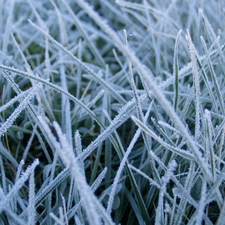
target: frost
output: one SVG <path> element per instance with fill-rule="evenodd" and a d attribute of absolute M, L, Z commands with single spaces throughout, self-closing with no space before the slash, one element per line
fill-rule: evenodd
<path fill-rule="evenodd" d="M 214 220 L 220 225 L 224 224 L 225 218 L 224 212 L 225 206 L 223 193 L 224 177 L 224 142 L 225 138 L 224 69 L 225 62 L 224 51 L 224 7 L 221 1 L 189 1 L 178 1 L 174 0 L 156 1 L 93 0 L 59 1 L 50 0 L 30 1 L 11 0 L 0 2 L 0 29 L 1 33 L 0 56 L 0 146 L 0 223 L 25 225 L 23 224 L 75 224 L 113 225 L 113 218 L 117 223 L 158 224 L 212 224 Z M 26 167 L 34 157 L 40 157 L 41 166 L 36 174 L 34 165 Z M 187 42 L 181 30 L 184 24 L 191 33 L 187 32 Z M 213 213 L 213 204 L 218 206 L 217 214 Z M 35 87 L 40 84 L 44 86 L 34 91 Z"/>
<path fill-rule="evenodd" d="M 91 143 L 87 148 L 83 150 L 83 151 L 78 157 L 79 161 L 81 159 L 83 160 L 88 157 L 91 153 L 93 151 L 98 147 L 100 143 L 104 141 L 111 133 L 115 131 L 116 127 L 117 128 L 129 118 L 134 112 L 136 110 L 135 101 L 133 98 L 131 101 L 130 101 L 123 107 L 121 109 L 117 115 L 106 129 L 93 141 Z M 141 102 L 145 100 L 147 96 L 144 94 L 139 99 L 140 103 Z"/>
<path fill-rule="evenodd" d="M 6 121 L 5 124 L 4 122 L 0 128 L 0 137 L 6 133 L 9 127 L 10 127 L 20 114 L 26 107 L 29 103 L 30 101 L 34 96 L 38 90 L 39 89 L 42 87 L 40 83 L 33 88 L 32 89 L 20 104 L 14 111 L 11 115 Z"/>
<path fill-rule="evenodd" d="M 173 188 L 172 190 L 174 197 L 177 197 L 181 199 L 183 195 L 183 193 L 181 189 L 177 188 Z"/>
<path fill-rule="evenodd" d="M 24 184 L 30 176 L 33 172 L 34 174 L 34 170 L 39 163 L 39 161 L 37 158 L 32 165 L 27 168 L 27 169 L 16 182 L 15 184 L 5 197 L 2 200 L 1 198 L 0 207 L 0 213 L 6 208 L 12 199 L 18 192 L 19 190 Z"/>

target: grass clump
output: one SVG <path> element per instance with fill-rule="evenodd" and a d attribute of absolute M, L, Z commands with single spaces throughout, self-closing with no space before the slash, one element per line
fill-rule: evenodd
<path fill-rule="evenodd" d="M 224 80 L 224 26 L 223 3 L 211 1 L 165 1 L 105 1 L 101 0 L 85 1 L 46 0 L 36 1 L 13 0 L 1 2 L 0 39 L 0 102 L 0 172 L 0 224 L 178 224 L 223 224 L 225 205 L 224 136 L 225 132 Z"/>

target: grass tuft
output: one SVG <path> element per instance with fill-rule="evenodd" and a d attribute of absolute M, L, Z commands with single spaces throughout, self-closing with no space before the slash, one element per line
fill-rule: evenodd
<path fill-rule="evenodd" d="M 224 87 L 225 82 L 224 27 L 224 4 L 220 1 L 198 0 L 194 1 L 118 0 L 114 1 L 94 0 L 90 1 L 78 0 L 45 0 L 35 1 L 13 0 L 0 2 L 0 163 L 0 224 L 58 224 L 62 225 L 77 224 L 130 224 L 166 224 L 170 225 L 187 224 L 224 224 L 225 196 L 225 153 L 224 149 L 225 123 Z"/>

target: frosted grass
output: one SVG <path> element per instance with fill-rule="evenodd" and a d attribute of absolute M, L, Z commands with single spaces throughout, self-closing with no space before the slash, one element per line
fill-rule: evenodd
<path fill-rule="evenodd" d="M 187 131 L 185 127 L 178 116 L 177 115 L 171 105 L 166 99 L 162 92 L 158 88 L 152 76 L 152 73 L 137 59 L 133 53 L 128 47 L 124 45 L 115 32 L 108 26 L 106 22 L 102 20 L 100 16 L 86 3 L 83 1 L 77 0 L 77 3 L 86 11 L 89 16 L 93 18 L 95 21 L 102 29 L 105 32 L 111 37 L 115 44 L 120 50 L 124 55 L 128 57 L 139 73 L 140 76 L 144 79 L 144 83 L 151 89 L 152 89 L 155 95 L 155 97 L 170 117 L 173 122 L 177 128 L 186 140 L 189 145 L 191 149 L 194 153 L 206 176 L 210 181 L 211 179 L 211 175 L 207 166 L 202 159 L 201 153 L 199 151 L 192 138 Z"/>
<path fill-rule="evenodd" d="M 36 216 L 35 199 L 35 185 L 34 172 L 30 175 L 29 184 L 29 199 L 28 210 L 29 208 L 28 215 L 28 224 L 31 225 L 37 224 L 36 223 Z"/>
<path fill-rule="evenodd" d="M 24 184 L 34 171 L 34 170 L 39 163 L 39 160 L 36 159 L 33 164 L 29 167 L 27 169 L 21 177 L 17 180 L 15 184 L 12 188 L 8 193 L 6 196 L 4 196 L 0 204 L 0 212 L 2 212 L 7 207 L 11 200 L 12 201 L 14 196 L 18 193 L 19 190 Z"/>
<path fill-rule="evenodd" d="M 3 0 L 0 4 L 1 13 L 0 28 L 1 32 L 0 41 L 0 125 L 1 129 L 0 152 L 0 224 L 126 224 L 132 225 L 143 224 L 223 224 L 224 218 L 224 135 L 224 68 L 224 16 L 221 8 L 212 1 L 151 1 L 136 2 L 119 0 L 115 2 L 96 0 L 90 2 L 79 0 L 61 0 L 21 1 L 16 0 L 9 2 Z"/>
<path fill-rule="evenodd" d="M 111 213 L 113 204 L 117 187 L 119 183 L 119 181 L 121 174 L 126 162 L 129 155 L 130 154 L 133 147 L 140 135 L 141 134 L 140 129 L 138 129 L 135 134 L 131 142 L 130 141 L 130 145 L 127 150 L 120 164 L 120 167 L 118 168 L 117 173 L 114 180 L 112 187 L 112 189 L 110 193 L 108 202 L 107 207 L 107 211 L 110 215 Z"/>
<path fill-rule="evenodd" d="M 201 101 L 200 97 L 201 93 L 200 88 L 200 82 L 198 68 L 197 69 L 196 55 L 194 47 L 189 31 L 187 31 L 187 33 L 186 38 L 189 45 L 190 56 L 191 58 L 194 81 L 195 99 L 195 105 L 196 105 L 195 109 L 196 113 L 195 118 L 195 138 L 197 141 L 200 135 L 200 115 L 202 110 L 201 107 Z"/>
<path fill-rule="evenodd" d="M 80 65 L 90 74 L 97 80 L 107 88 L 113 95 L 115 97 L 122 103 L 124 104 L 126 101 L 119 95 L 103 80 L 91 69 L 87 66 L 64 47 L 53 38 L 50 36 L 40 28 L 31 21 L 29 19 L 29 21 L 31 24 L 33 26 L 41 32 L 51 41 L 59 48 L 65 52 L 67 54 Z"/>
<path fill-rule="evenodd" d="M 180 30 L 177 35 L 175 44 L 174 49 L 174 53 L 173 70 L 173 76 L 175 77 L 174 82 L 174 88 L 175 92 L 174 97 L 174 104 L 173 102 L 174 106 L 176 112 L 177 110 L 179 98 L 179 63 L 178 54 L 179 50 L 178 52 L 178 47 L 179 41 L 181 34 L 182 31 Z"/>
<path fill-rule="evenodd" d="M 41 88 L 41 84 L 39 84 L 37 85 L 29 91 L 29 94 L 24 98 L 20 104 L 14 111 L 10 116 L 11 117 L 7 118 L 6 122 L 1 125 L 0 130 L 0 137 L 5 134 L 5 133 L 17 118 L 20 114 L 27 106 L 29 103 L 29 102 L 34 96 L 38 90 L 39 89 Z"/>

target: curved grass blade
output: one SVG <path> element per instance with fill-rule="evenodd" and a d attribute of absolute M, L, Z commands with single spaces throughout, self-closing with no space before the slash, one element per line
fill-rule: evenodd
<path fill-rule="evenodd" d="M 174 49 L 174 55 L 173 68 L 174 84 L 174 108 L 176 112 L 178 107 L 179 93 L 179 68 L 178 51 L 178 47 L 180 36 L 182 31 L 180 30 L 177 35 Z"/>

